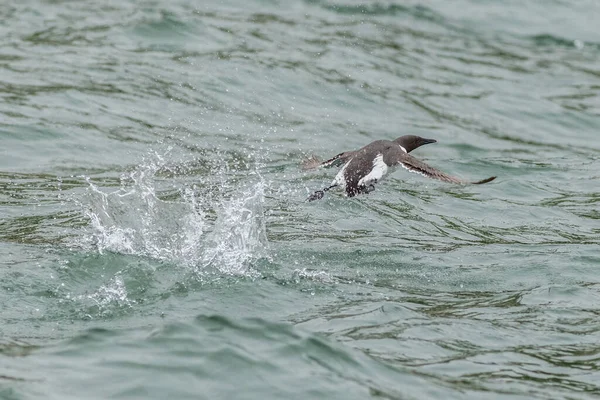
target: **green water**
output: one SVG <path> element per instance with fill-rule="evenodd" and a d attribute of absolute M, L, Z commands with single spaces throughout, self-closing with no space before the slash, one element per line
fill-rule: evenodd
<path fill-rule="evenodd" d="M 600 397 L 600 52 L 599 3 L 595 1 L 350 1 L 90 1 L 32 0 L 0 4 L 0 399 L 370 399 L 590 399 Z M 310 155 L 327 158 L 378 139 L 390 139 L 411 133 L 439 140 L 416 150 L 413 155 L 444 171 L 470 181 L 496 175 L 496 181 L 482 186 L 456 186 L 397 170 L 368 195 L 349 199 L 332 192 L 319 202 L 305 203 L 308 194 L 330 183 L 337 170 L 302 171 L 300 164 Z"/>

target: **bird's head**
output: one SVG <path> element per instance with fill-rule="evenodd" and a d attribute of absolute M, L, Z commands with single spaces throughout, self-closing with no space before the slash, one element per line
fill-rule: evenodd
<path fill-rule="evenodd" d="M 423 145 L 438 142 L 433 139 L 428 139 L 421 137 L 413 135 L 406 135 L 398 138 L 393 141 L 398 144 L 405 149 L 408 154 L 413 150 Z"/>

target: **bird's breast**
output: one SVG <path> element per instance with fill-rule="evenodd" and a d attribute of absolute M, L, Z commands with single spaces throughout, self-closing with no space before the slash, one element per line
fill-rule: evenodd
<path fill-rule="evenodd" d="M 351 160 L 344 164 L 344 165 L 337 174 L 334 179 L 332 183 L 332 185 L 337 185 L 341 187 L 343 189 L 345 189 L 346 185 L 346 181 L 345 176 L 346 170 L 350 164 Z"/>
<path fill-rule="evenodd" d="M 383 154 L 378 154 L 373 161 L 371 170 L 364 176 L 358 181 L 358 186 L 367 186 L 373 183 L 381 180 L 388 172 L 390 168 L 388 166 L 383 160 Z"/>

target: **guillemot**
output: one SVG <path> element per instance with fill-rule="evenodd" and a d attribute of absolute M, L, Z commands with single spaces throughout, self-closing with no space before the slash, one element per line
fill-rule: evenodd
<path fill-rule="evenodd" d="M 338 187 L 341 187 L 349 198 L 358 194 L 371 192 L 375 189 L 374 184 L 381 180 L 393 168 L 399 165 L 411 172 L 417 173 L 430 178 L 457 184 L 482 184 L 494 180 L 496 176 L 474 182 L 465 181 L 447 174 L 430 166 L 408 154 L 413 150 L 423 145 L 438 142 L 433 139 L 428 139 L 413 135 L 404 135 L 392 141 L 386 140 L 377 140 L 356 151 L 349 151 L 341 153 L 330 159 L 320 163 L 317 167 L 329 167 L 343 165 L 329 187 L 316 191 L 308 197 L 308 201 L 320 200 L 328 190 Z"/>

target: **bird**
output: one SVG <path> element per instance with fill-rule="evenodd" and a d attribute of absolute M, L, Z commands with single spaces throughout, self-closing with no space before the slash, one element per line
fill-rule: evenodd
<path fill-rule="evenodd" d="M 317 190 L 308 197 L 308 202 L 322 199 L 327 191 L 339 187 L 343 189 L 347 197 L 353 197 L 359 194 L 369 193 L 375 189 L 374 185 L 395 167 L 400 166 L 409 171 L 420 174 L 426 177 L 446 182 L 458 184 L 483 184 L 495 180 L 495 176 L 474 182 L 465 181 L 447 174 L 428 165 L 409 154 L 413 150 L 421 146 L 438 142 L 434 139 L 429 139 L 413 135 L 405 135 L 393 140 L 376 140 L 358 150 L 343 152 L 317 165 L 317 167 L 324 167 L 343 166 L 330 185 L 322 190 Z"/>

